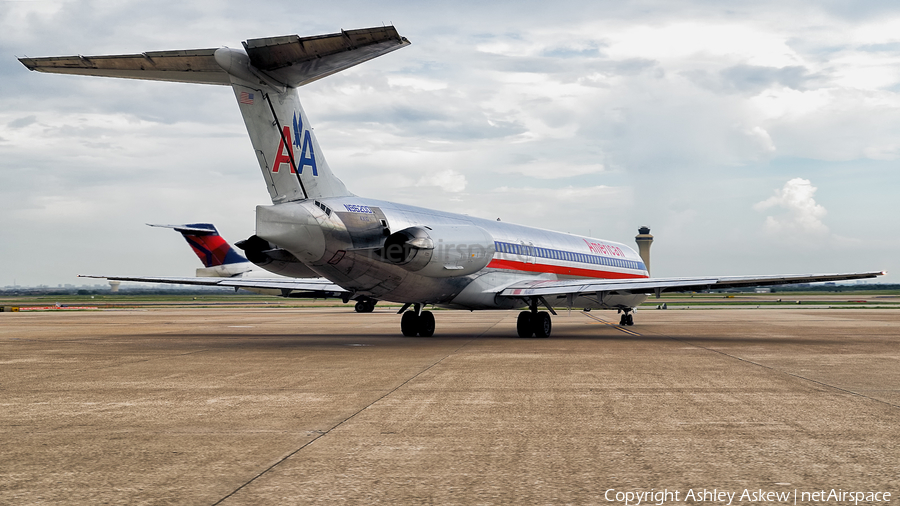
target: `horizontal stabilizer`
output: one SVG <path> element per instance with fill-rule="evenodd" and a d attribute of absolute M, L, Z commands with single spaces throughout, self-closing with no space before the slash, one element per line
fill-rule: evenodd
<path fill-rule="evenodd" d="M 410 41 L 401 37 L 393 26 L 344 31 L 334 34 L 301 38 L 296 35 L 248 40 L 243 44 L 252 65 L 277 81 L 291 87 L 299 87 L 408 45 Z"/>
<path fill-rule="evenodd" d="M 288 278 L 235 278 L 195 277 L 136 277 L 80 275 L 77 277 L 125 281 L 168 284 L 177 284 L 203 286 L 214 286 L 251 289 L 273 289 L 288 293 L 293 292 L 308 292 L 341 294 L 348 293 L 345 289 L 325 279 L 312 279 L 300 280 Z"/>
<path fill-rule="evenodd" d="M 33 58 L 19 58 L 19 61 L 29 69 L 41 72 L 164 81 L 227 85 L 232 85 L 229 76 L 216 62 L 214 55 L 217 48 L 209 49 L 147 52 L 139 54 L 98 56 L 76 56 Z"/>
<path fill-rule="evenodd" d="M 343 31 L 333 34 L 305 37 L 294 35 L 278 37 L 251 39 L 243 43 L 250 64 L 261 76 L 266 83 L 275 83 L 288 87 L 298 87 L 372 59 L 410 44 L 408 40 L 400 36 L 393 26 Z M 231 78 L 216 59 L 215 54 L 218 48 L 206 49 L 145 52 L 140 54 L 95 56 L 74 56 L 33 58 L 23 57 L 18 60 L 29 69 L 41 72 L 208 84 L 232 85 Z"/>
<path fill-rule="evenodd" d="M 188 232 L 194 235 L 209 235 L 213 234 L 218 235 L 217 231 L 212 224 L 201 224 L 179 225 L 153 224 L 148 223 L 147 225 L 153 227 L 173 229 L 179 232 Z"/>

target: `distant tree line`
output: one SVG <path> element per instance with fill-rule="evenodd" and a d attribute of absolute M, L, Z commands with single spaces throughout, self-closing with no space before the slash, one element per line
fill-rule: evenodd
<path fill-rule="evenodd" d="M 145 295 L 224 295 L 235 294 L 234 289 L 225 287 L 178 287 L 174 288 L 140 287 L 123 287 L 117 292 L 113 292 L 108 288 L 83 288 L 18 287 L 0 289 L 0 296 L 10 297 L 21 296 L 89 296 L 93 295 L 114 296 Z M 255 294 L 241 290 L 237 295 L 246 296 Z"/>

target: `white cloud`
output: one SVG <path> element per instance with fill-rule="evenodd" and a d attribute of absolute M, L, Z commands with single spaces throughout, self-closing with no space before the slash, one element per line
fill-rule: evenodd
<path fill-rule="evenodd" d="M 560 179 L 584 175 L 601 173 L 604 169 L 604 165 L 598 163 L 590 164 L 581 164 L 570 161 L 556 161 L 534 160 L 528 162 L 512 164 L 508 166 L 497 169 L 499 173 L 520 174 L 539 179 Z"/>
<path fill-rule="evenodd" d="M 467 183 L 465 176 L 452 169 L 446 169 L 429 174 L 424 175 L 417 181 L 416 186 L 436 186 L 448 192 L 456 193 L 465 190 Z"/>
<path fill-rule="evenodd" d="M 764 129 L 758 126 L 745 130 L 745 132 L 751 139 L 753 139 L 761 151 L 768 154 L 774 152 L 776 148 L 768 132 Z"/>
<path fill-rule="evenodd" d="M 773 196 L 754 205 L 753 209 L 761 212 L 774 208 L 783 211 L 780 215 L 770 215 L 766 217 L 765 228 L 769 233 L 786 238 L 798 238 L 821 237 L 829 234 L 829 229 L 822 221 L 827 212 L 824 207 L 816 203 L 814 197 L 816 190 L 809 179 L 795 178 L 786 182 L 782 189 L 776 189 Z"/>
<path fill-rule="evenodd" d="M 570 186 L 560 188 L 500 187 L 488 193 L 476 206 L 475 210 L 479 216 L 497 216 L 506 221 L 584 235 L 588 234 L 589 229 L 597 232 L 610 227 L 607 222 L 609 216 L 617 216 L 627 210 L 634 202 L 631 188 L 612 187 L 600 185 L 580 187 Z"/>
<path fill-rule="evenodd" d="M 411 88 L 418 91 L 433 91 L 447 88 L 447 83 L 439 81 L 408 76 L 390 76 L 387 80 L 388 84 L 393 87 L 406 88 Z"/>
<path fill-rule="evenodd" d="M 750 24 L 694 22 L 676 22 L 662 26 L 640 25 L 605 33 L 612 42 L 607 52 L 613 58 L 629 58 L 634 57 L 651 58 L 683 65 L 689 62 L 706 66 L 712 62 L 717 63 L 723 60 L 758 65 L 779 67 L 797 64 L 801 59 L 789 45 L 784 34 L 760 29 Z"/>

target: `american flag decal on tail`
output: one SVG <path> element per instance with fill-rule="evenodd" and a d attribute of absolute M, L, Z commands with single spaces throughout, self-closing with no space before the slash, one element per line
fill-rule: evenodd
<path fill-rule="evenodd" d="M 254 93 L 242 92 L 241 92 L 239 97 L 239 101 L 241 104 L 245 104 L 252 105 L 254 102 Z"/>

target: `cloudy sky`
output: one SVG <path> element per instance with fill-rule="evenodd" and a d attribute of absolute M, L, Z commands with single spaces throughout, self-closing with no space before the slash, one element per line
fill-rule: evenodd
<path fill-rule="evenodd" d="M 270 202 L 230 88 L 41 74 L 25 70 L 15 56 L 91 55 L 240 45 L 247 38 L 295 34 L 306 36 L 392 23 L 413 45 L 303 88 L 301 97 L 329 164 L 355 194 L 632 243 L 639 226 L 649 225 L 655 238 L 652 260 L 655 276 L 832 272 L 887 269 L 886 282 L 900 282 L 900 8 L 893 2 L 556 1 L 552 2 L 307 2 L 0 0 L 0 261 L 0 285 L 81 284 L 75 274 L 190 275 L 199 264 L 176 233 L 143 224 L 212 221 L 232 243 L 254 233 L 254 206 Z"/>

